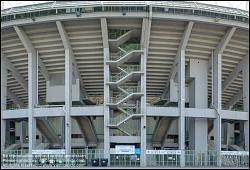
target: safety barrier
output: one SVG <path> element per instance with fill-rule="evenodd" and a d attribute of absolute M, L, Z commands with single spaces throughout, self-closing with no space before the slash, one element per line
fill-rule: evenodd
<path fill-rule="evenodd" d="M 180 158 L 181 154 L 185 154 L 185 167 L 219 167 L 217 166 L 226 167 L 249 167 L 249 152 L 245 151 L 221 151 L 220 155 L 219 152 L 210 150 L 205 152 L 199 151 L 201 152 L 190 150 L 183 151 L 177 150 L 146 150 L 146 158 L 147 166 L 152 167 L 180 167 Z M 104 156 L 104 149 L 72 149 L 71 155 L 57 154 L 44 154 L 28 155 L 27 150 L 11 151 L 2 151 L 1 156 L 1 166 L 4 167 L 61 167 L 59 166 L 68 167 L 101 166 L 106 166 L 105 160 L 107 161 Z M 128 166 L 140 166 L 140 155 L 132 154 L 110 154 L 110 166 Z M 98 165 L 92 163 L 96 161 Z M 104 164 L 100 163 L 104 161 Z"/>
<path fill-rule="evenodd" d="M 249 165 L 249 153 L 246 151 L 222 151 L 219 155 L 219 152 L 211 150 L 205 152 L 201 151 L 187 150 L 181 152 L 180 150 L 146 150 L 148 151 L 146 156 L 147 158 L 147 166 L 158 166 L 165 167 L 163 166 L 172 167 L 176 167 L 180 166 L 180 155 L 183 154 L 185 155 L 185 167 L 219 167 L 217 166 L 226 167 L 248 167 Z"/>

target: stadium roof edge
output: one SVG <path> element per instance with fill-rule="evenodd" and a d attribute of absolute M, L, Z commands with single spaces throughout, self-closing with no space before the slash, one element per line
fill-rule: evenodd
<path fill-rule="evenodd" d="M 194 2 L 184 1 L 52 1 L 50 2 L 46 2 L 42 3 L 23 6 L 14 7 L 1 10 L 1 15 L 17 14 L 19 13 L 35 11 L 43 9 L 43 10 L 48 9 L 54 9 L 62 7 L 68 8 L 71 7 L 97 6 L 146 6 L 150 5 L 154 7 L 170 7 L 181 8 L 201 10 L 215 12 L 226 14 L 231 14 L 239 16 L 243 16 L 249 18 L 249 12 L 241 9 L 232 8 L 208 4 Z"/>

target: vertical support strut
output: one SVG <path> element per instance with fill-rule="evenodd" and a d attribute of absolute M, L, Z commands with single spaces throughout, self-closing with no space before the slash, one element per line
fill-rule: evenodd
<path fill-rule="evenodd" d="M 65 117 L 65 145 L 66 155 L 72 154 L 71 153 L 71 117 L 70 115 L 72 103 L 72 57 L 71 50 L 69 49 L 65 49 L 65 106 L 66 110 Z"/>
<path fill-rule="evenodd" d="M 4 110 L 6 110 L 7 100 L 7 68 L 5 63 L 3 59 L 3 54 L 1 53 L 1 150 L 5 149 L 6 135 L 6 119 L 5 121 L 2 117 L 3 113 L 2 112 Z"/>
<path fill-rule="evenodd" d="M 178 103 L 179 115 L 178 132 L 179 136 L 178 134 L 179 149 L 181 150 L 180 165 L 182 167 L 186 166 L 185 165 L 185 115 L 184 111 L 185 107 L 185 50 L 181 50 L 178 57 Z"/>
<path fill-rule="evenodd" d="M 245 112 L 248 112 L 248 120 L 246 121 L 244 121 L 244 136 L 245 150 L 249 151 L 249 54 L 248 52 L 247 61 L 244 63 L 243 68 L 243 72 L 242 70 L 243 76 L 243 107 L 245 108 L 243 108 Z"/>
<path fill-rule="evenodd" d="M 221 57 L 222 55 L 217 53 L 213 53 L 212 58 L 212 69 L 213 74 L 212 79 L 213 79 L 212 86 L 213 90 L 212 91 L 212 97 L 213 107 L 215 108 L 217 116 L 215 120 L 214 118 L 214 139 L 215 137 L 214 144 L 215 148 L 214 148 L 218 153 L 218 158 L 219 158 L 218 162 L 218 166 L 222 165 L 221 164 L 220 160 L 221 144 L 221 115 L 220 117 L 221 111 Z"/>
<path fill-rule="evenodd" d="M 143 75 L 141 75 L 141 93 L 143 93 L 143 96 L 141 96 L 141 114 L 143 114 L 143 116 L 141 118 L 141 159 L 140 166 L 146 167 L 145 166 L 147 165 L 146 154 L 147 143 L 146 130 L 146 111 L 147 113 L 146 106 L 146 96 L 147 98 L 146 91 L 146 74 L 147 62 L 148 50 L 150 34 L 152 17 L 152 7 L 150 4 L 149 9 L 148 18 L 143 18 L 142 27 L 141 44 L 143 44 L 142 50 L 143 48 L 143 54 L 141 57 L 141 71 L 143 71 Z"/>
<path fill-rule="evenodd" d="M 36 65 L 37 63 L 36 59 L 37 61 L 36 51 L 33 51 L 28 53 L 28 104 L 28 114 L 28 133 L 29 139 L 28 137 L 29 143 L 29 155 L 32 155 L 32 151 L 35 147 L 36 139 L 36 120 L 34 117 L 34 108 L 36 104 L 36 98 L 37 100 L 36 94 L 37 96 L 37 89 L 36 91 L 37 85 L 37 77 L 36 79 L 37 73 L 36 75 L 37 69 Z"/>
<path fill-rule="evenodd" d="M 108 38 L 108 34 L 107 23 L 106 18 L 101 18 L 101 25 L 103 41 L 103 45 L 104 63 L 104 111 L 103 109 L 104 115 L 104 157 L 107 158 L 108 158 L 108 165 L 110 165 L 110 130 L 108 126 L 109 125 L 110 117 L 110 112 L 109 107 L 107 104 L 109 103 L 110 93 L 109 86 L 107 83 L 109 80 L 109 65 L 106 63 L 109 59 L 109 49 Z"/>

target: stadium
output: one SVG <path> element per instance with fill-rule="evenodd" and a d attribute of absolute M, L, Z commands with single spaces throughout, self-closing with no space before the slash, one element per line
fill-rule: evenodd
<path fill-rule="evenodd" d="M 249 12 L 239 9 L 186 1 L 56 1 L 4 9 L 1 11 L 1 167 L 89 167 L 93 166 L 128 167 L 249 167 Z"/>

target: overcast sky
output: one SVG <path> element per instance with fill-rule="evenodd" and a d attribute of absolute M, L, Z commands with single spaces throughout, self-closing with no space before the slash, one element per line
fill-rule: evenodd
<path fill-rule="evenodd" d="M 198 2 L 210 4 L 224 6 L 236 8 L 243 9 L 249 11 L 249 1 L 195 1 Z M 43 2 L 50 2 L 48 1 L 1 1 L 1 9 L 9 8 L 11 7 L 27 5 L 31 4 L 35 4 Z"/>

